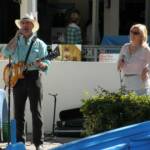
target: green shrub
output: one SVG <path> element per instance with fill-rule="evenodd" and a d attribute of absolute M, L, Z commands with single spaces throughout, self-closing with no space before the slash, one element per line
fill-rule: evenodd
<path fill-rule="evenodd" d="M 96 89 L 96 95 L 86 99 L 83 99 L 83 104 L 81 108 L 81 113 L 82 111 L 85 120 L 84 122 L 84 126 L 85 130 L 83 134 L 86 135 L 90 135 L 104 131 L 105 131 L 123 126 L 148 120 L 150 119 L 150 96 L 142 95 L 144 96 L 139 96 L 134 93 L 131 93 L 125 94 L 119 91 L 117 92 L 110 92 L 105 90 L 101 88 L 97 88 L 99 89 Z"/>

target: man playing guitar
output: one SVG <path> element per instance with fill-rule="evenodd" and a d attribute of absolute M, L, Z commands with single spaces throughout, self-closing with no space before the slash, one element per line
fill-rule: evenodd
<path fill-rule="evenodd" d="M 10 40 L 6 47 L 2 52 L 6 58 L 7 57 L 11 57 L 13 65 L 16 66 L 18 71 L 18 67 L 23 73 L 25 67 L 26 73 L 22 75 L 24 76 L 22 77 L 18 77 L 16 83 L 12 86 L 13 88 L 14 104 L 15 112 L 15 116 L 17 128 L 17 142 L 21 141 L 25 143 L 24 134 L 24 121 L 25 123 L 24 116 L 25 106 L 27 98 L 29 98 L 31 113 L 32 113 L 33 135 L 33 142 L 36 148 L 36 150 L 41 150 L 43 146 L 43 132 L 42 127 L 43 125 L 41 112 L 42 108 L 42 102 L 43 96 L 41 79 L 41 75 L 40 71 L 46 71 L 48 68 L 50 61 L 47 59 L 40 59 L 48 55 L 47 49 L 47 45 L 41 40 L 38 38 L 34 38 L 34 34 L 39 28 L 39 24 L 35 19 L 31 13 L 31 15 L 27 15 L 20 19 L 16 20 L 15 19 L 15 23 L 19 29 L 16 33 L 14 37 Z M 27 61 L 24 65 L 22 65 L 25 61 L 29 48 L 32 42 L 33 42 Z M 34 64 L 32 65 L 27 65 L 29 64 Z M 11 73 L 14 74 L 16 73 Z"/>

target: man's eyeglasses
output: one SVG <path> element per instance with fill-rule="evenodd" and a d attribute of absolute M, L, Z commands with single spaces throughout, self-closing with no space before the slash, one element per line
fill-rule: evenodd
<path fill-rule="evenodd" d="M 136 31 L 129 31 L 133 34 L 136 35 L 140 35 L 140 32 Z"/>

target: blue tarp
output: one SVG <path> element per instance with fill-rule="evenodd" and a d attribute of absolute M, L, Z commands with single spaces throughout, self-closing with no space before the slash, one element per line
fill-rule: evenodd
<path fill-rule="evenodd" d="M 123 35 L 119 36 L 104 36 L 101 42 L 102 47 L 104 45 L 112 45 L 119 46 L 124 44 L 128 42 L 129 42 L 129 36 L 127 35 Z"/>
<path fill-rule="evenodd" d="M 120 46 L 124 45 L 124 44 L 129 42 L 130 38 L 129 40 L 129 35 L 122 35 L 118 36 L 104 36 L 101 42 L 101 46 L 107 46 L 105 45 L 109 46 L 113 45 L 114 46 Z M 150 36 L 148 36 L 148 42 L 150 45 Z"/>
<path fill-rule="evenodd" d="M 131 125 L 116 129 L 105 132 L 87 137 L 83 138 L 82 139 L 70 142 L 55 148 L 52 150 L 150 150 L 150 121 L 146 121 L 148 122 L 144 122 Z"/>

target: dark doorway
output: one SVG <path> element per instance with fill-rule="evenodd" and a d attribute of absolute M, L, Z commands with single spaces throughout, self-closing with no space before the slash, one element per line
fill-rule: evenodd
<path fill-rule="evenodd" d="M 38 0 L 38 11 L 37 9 L 38 13 L 38 19 L 40 26 L 40 28 L 38 32 L 38 36 L 47 43 L 49 43 L 50 39 L 50 35 L 51 21 L 51 16 L 49 16 L 49 11 L 52 11 L 50 10 L 49 9 L 48 0 Z"/>
<path fill-rule="evenodd" d="M 7 43 L 14 35 L 17 29 L 14 22 L 16 18 L 17 19 L 20 18 L 20 5 L 18 1 L 16 0 L 1 0 L 0 3 L 0 43 Z"/>
<path fill-rule="evenodd" d="M 38 32 L 38 36 L 48 44 L 56 43 L 58 42 L 55 38 L 55 33 L 57 37 L 57 33 L 62 32 L 58 30 L 60 30 L 64 29 L 66 24 L 66 14 L 67 10 L 74 8 L 74 3 L 70 3 L 70 1 L 66 2 L 67 3 L 56 2 L 54 1 L 50 2 L 47 0 L 38 0 L 38 19 L 40 24 L 40 28 Z"/>
<path fill-rule="evenodd" d="M 129 30 L 132 25 L 136 23 L 145 23 L 145 0 L 120 0 L 120 21 L 119 34 L 122 35 L 127 35 L 129 34 Z"/>

